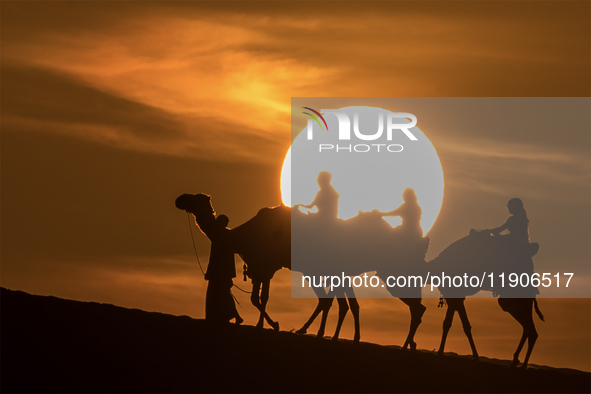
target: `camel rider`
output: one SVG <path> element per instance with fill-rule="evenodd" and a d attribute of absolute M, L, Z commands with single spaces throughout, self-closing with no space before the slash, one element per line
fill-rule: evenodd
<path fill-rule="evenodd" d="M 506 260 L 517 272 L 530 274 L 534 272 L 534 266 L 531 257 L 537 253 L 539 246 L 537 243 L 530 243 L 529 231 L 528 228 L 529 222 L 522 200 L 518 198 L 511 198 L 507 205 L 510 214 L 512 214 L 502 226 L 484 231 L 497 236 L 494 238 L 501 253 L 505 254 Z M 499 235 L 499 233 L 508 229 L 508 235 Z"/>
<path fill-rule="evenodd" d="M 532 275 L 534 272 L 534 265 L 532 257 L 539 251 L 539 243 L 530 243 L 529 228 L 529 220 L 522 200 L 518 198 L 511 198 L 507 204 L 508 210 L 511 215 L 503 225 L 496 228 L 484 230 L 485 232 L 496 236 L 491 238 L 500 257 L 499 261 L 501 265 L 498 268 L 500 272 L 510 272 L 519 275 L 520 278 L 522 274 Z M 504 288 L 497 291 L 493 291 L 493 295 L 497 293 L 505 297 L 535 297 L 539 292 L 538 288 L 531 281 L 528 286 L 517 286 L 514 288 Z M 508 235 L 499 235 L 499 233 L 508 229 Z M 508 311 L 502 306 L 503 310 Z M 510 292 L 508 295 L 506 291 Z"/>
<path fill-rule="evenodd" d="M 510 243 L 515 246 L 528 245 L 530 240 L 528 226 L 529 222 L 522 200 L 518 198 L 512 198 L 507 205 L 510 214 L 512 214 L 502 226 L 485 231 L 495 235 L 499 235 L 499 233 L 507 229 L 509 233 L 507 236 Z"/>
<path fill-rule="evenodd" d="M 329 220 L 336 220 L 338 215 L 338 207 L 340 195 L 338 193 L 331 183 L 332 177 L 332 173 L 325 171 L 320 171 L 317 180 L 317 182 L 320 188 L 311 204 L 308 205 L 298 204 L 293 207 L 302 207 L 308 209 L 312 209 L 315 205 L 318 210 L 317 214 L 319 218 Z"/>
<path fill-rule="evenodd" d="M 215 241 L 212 241 L 209 264 L 204 278 L 209 281 L 206 294 L 206 320 L 218 323 L 225 323 L 234 318 L 237 325 L 243 322 L 243 321 L 236 308 L 235 302 L 231 292 L 233 285 L 233 278 L 236 277 L 234 254 L 224 241 L 225 237 L 218 236 Z M 231 231 L 227 227 L 230 219 L 225 215 L 220 215 L 215 219 L 216 230 L 221 233 Z"/>
<path fill-rule="evenodd" d="M 423 236 L 423 231 L 420 222 L 421 222 L 422 210 L 420 206 L 414 189 L 410 188 L 406 188 L 403 192 L 402 196 L 403 198 L 403 203 L 397 208 L 388 212 L 382 212 L 378 210 L 373 210 L 383 216 L 399 216 L 402 220 L 402 224 L 396 227 L 395 231 L 405 238 L 410 239 L 421 239 Z"/>

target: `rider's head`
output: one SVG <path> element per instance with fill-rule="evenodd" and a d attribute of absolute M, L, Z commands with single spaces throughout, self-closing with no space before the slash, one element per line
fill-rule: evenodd
<path fill-rule="evenodd" d="M 406 188 L 403 192 L 402 194 L 404 202 L 417 202 L 417 197 L 415 192 L 414 189 L 410 188 Z"/>
<path fill-rule="evenodd" d="M 227 215 L 221 214 L 216 219 L 216 223 L 220 225 L 222 227 L 227 227 L 229 223 L 229 219 Z"/>
<path fill-rule="evenodd" d="M 318 175 L 317 182 L 318 184 L 321 188 L 330 185 L 332 178 L 332 174 L 329 172 L 325 171 L 321 171 Z"/>
<path fill-rule="evenodd" d="M 514 214 L 523 213 L 525 212 L 523 202 L 520 198 L 514 198 L 510 199 L 507 205 L 509 212 L 509 213 Z"/>

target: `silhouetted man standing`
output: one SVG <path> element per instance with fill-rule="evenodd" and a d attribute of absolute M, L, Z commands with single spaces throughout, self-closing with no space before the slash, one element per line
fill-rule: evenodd
<path fill-rule="evenodd" d="M 221 236 L 212 242 L 209 263 L 205 278 L 209 282 L 206 294 L 206 320 L 218 323 L 226 323 L 231 319 L 236 318 L 236 324 L 241 324 L 243 320 L 237 311 L 231 291 L 233 284 L 233 278 L 236 277 L 234 254 L 224 241 L 225 237 Z M 221 232 L 225 232 L 229 231 L 228 224 L 230 219 L 225 215 L 219 215 L 216 219 L 217 231 Z"/>

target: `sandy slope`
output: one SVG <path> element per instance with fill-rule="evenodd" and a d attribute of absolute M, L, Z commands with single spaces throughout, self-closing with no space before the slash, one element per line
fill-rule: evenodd
<path fill-rule="evenodd" d="M 368 343 L 355 344 L 349 341 L 319 340 L 311 336 L 298 336 L 292 333 L 261 330 L 248 326 L 213 327 L 200 320 L 129 309 L 103 304 L 73 301 L 32 295 L 3 288 L 1 294 L 1 392 L 539 392 L 591 392 L 591 374 L 574 370 L 540 369 L 532 368 L 525 370 L 507 368 L 508 363 L 485 361 L 478 363 L 462 357 L 438 357 L 429 352 L 410 352 Z"/>

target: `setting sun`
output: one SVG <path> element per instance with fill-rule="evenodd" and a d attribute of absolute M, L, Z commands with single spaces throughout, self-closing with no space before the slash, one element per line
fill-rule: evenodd
<path fill-rule="evenodd" d="M 367 143 L 350 146 L 353 142 L 342 142 L 329 152 L 318 149 L 319 144 L 334 146 L 338 125 L 333 116 L 326 116 L 329 131 L 316 131 L 314 137 L 314 145 L 310 145 L 305 132 L 300 133 L 293 142 L 284 160 L 281 176 L 282 199 L 285 205 L 309 204 L 313 199 L 318 189 L 316 179 L 320 171 L 328 171 L 333 175 L 332 184 L 340 195 L 339 212 L 338 218 L 348 219 L 358 214 L 359 211 L 391 211 L 402 203 L 402 192 L 407 188 L 414 189 L 423 212 L 421 225 L 424 233 L 428 233 L 435 221 L 442 205 L 444 184 L 442 168 L 435 148 L 424 133 L 416 126 L 410 129 L 418 140 L 410 140 L 403 135 L 397 135 L 392 142 L 401 142 L 389 151 L 385 135 L 379 140 L 380 144 Z M 378 108 L 362 107 L 350 107 L 339 110 L 349 114 L 352 120 L 356 112 L 359 116 L 360 128 L 375 131 L 377 126 L 376 116 L 385 111 Z M 402 222 L 397 216 L 384 218 L 394 227 Z M 387 104 L 387 99 L 382 100 Z"/>

